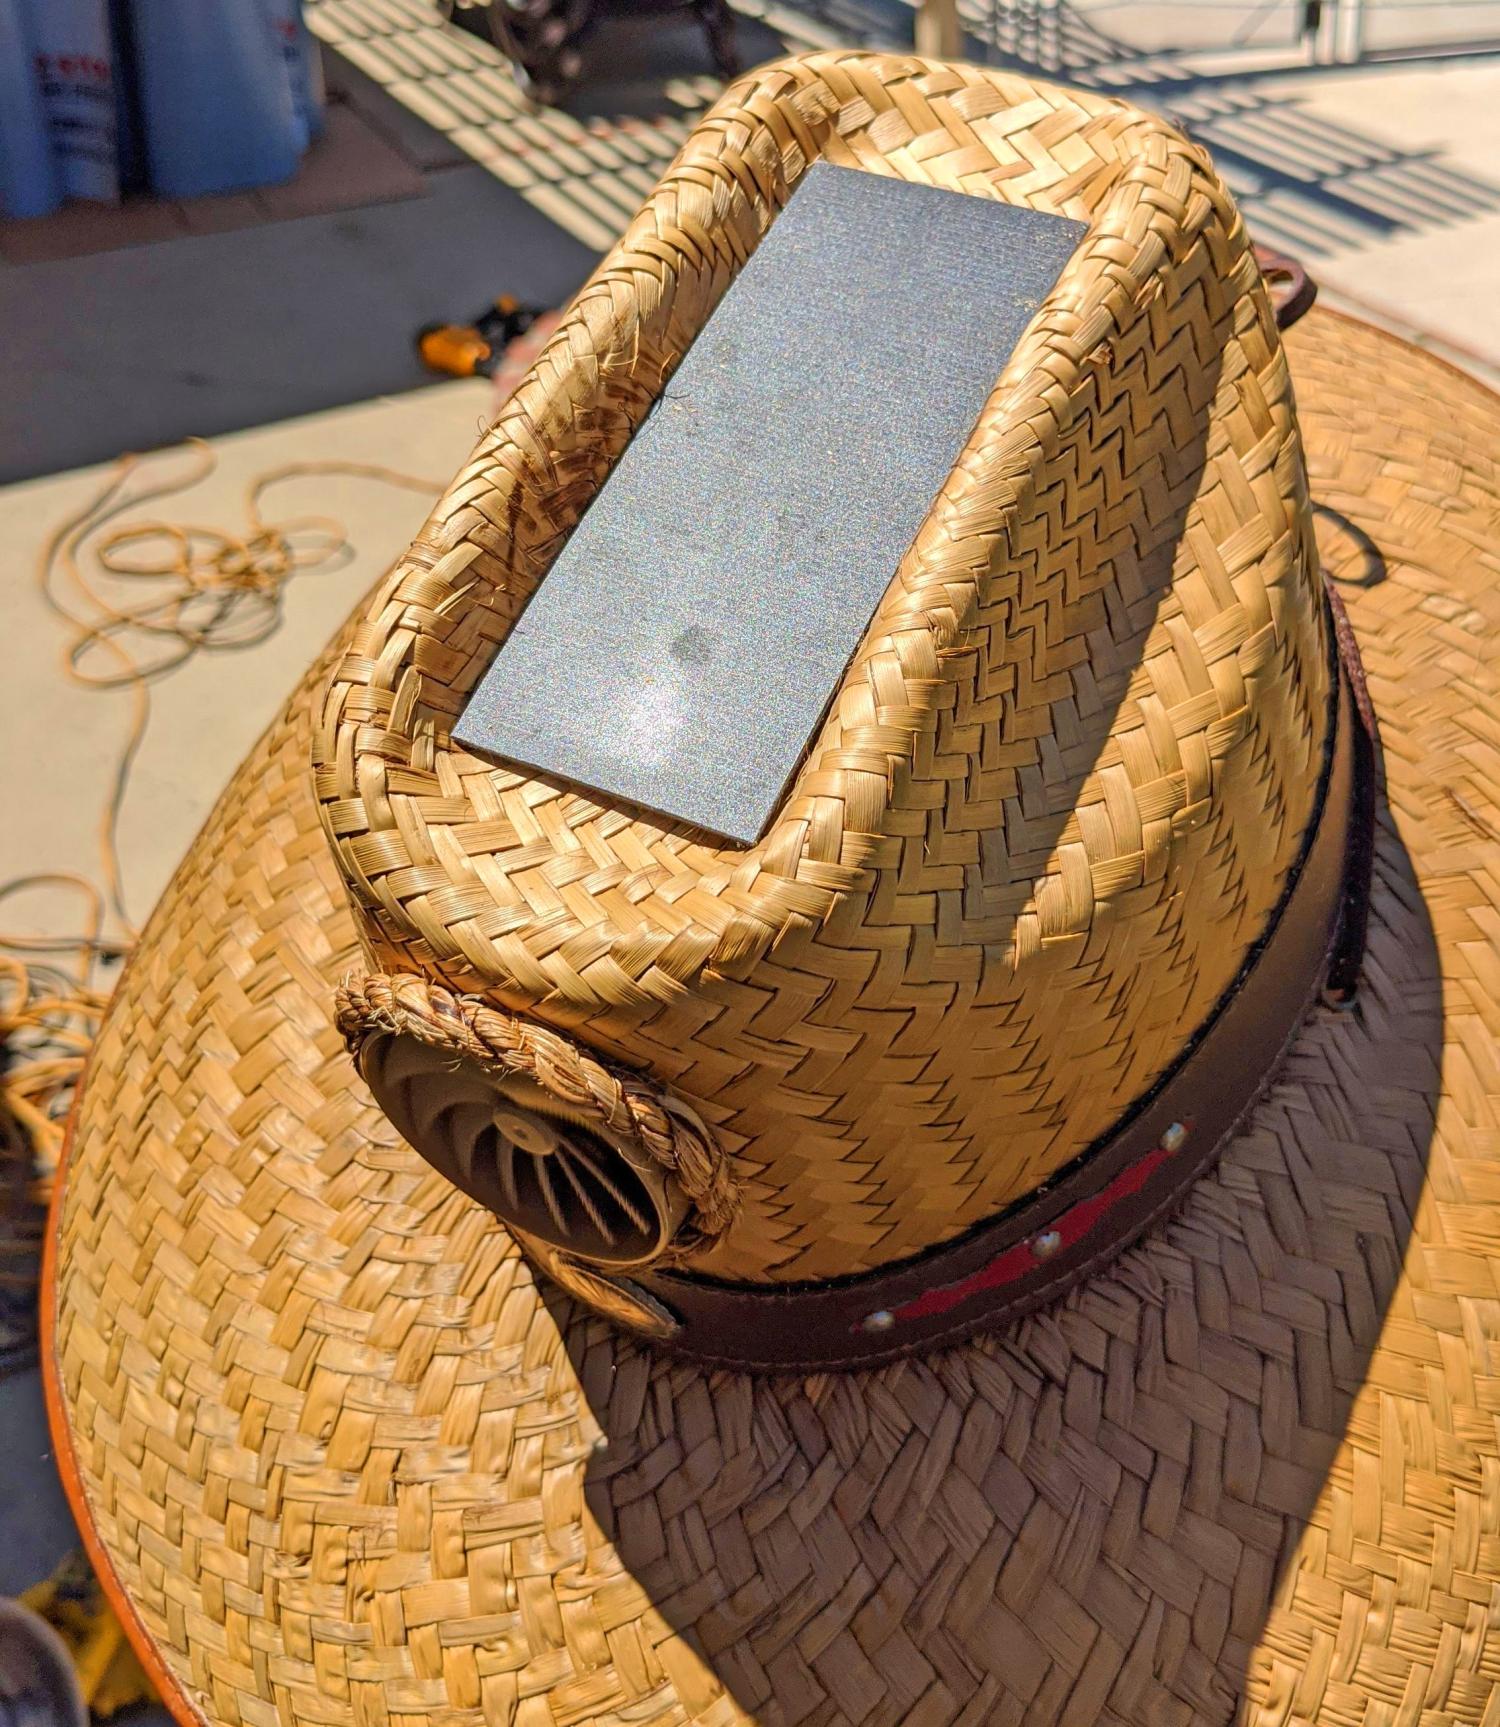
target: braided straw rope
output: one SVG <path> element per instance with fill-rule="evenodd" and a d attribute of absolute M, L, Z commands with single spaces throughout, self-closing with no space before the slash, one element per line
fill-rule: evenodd
<path fill-rule="evenodd" d="M 743 1280 L 846 1274 L 902 1258 L 998 1213 L 1105 1131 L 1180 1051 L 1263 930 L 1304 832 L 1326 725 L 1326 664 L 1302 468 L 1283 353 L 1239 216 L 1200 150 L 1139 109 L 977 68 L 832 52 L 765 68 L 728 90 L 574 306 L 362 621 L 320 707 L 313 748 L 323 819 L 379 968 L 411 973 L 560 1029 L 667 1084 L 700 1111 L 735 1162 L 743 1215 L 693 1269 Z M 814 158 L 1083 218 L 1089 231 L 981 414 L 972 438 L 884 598 L 768 835 L 749 851 L 731 851 L 472 757 L 450 743 L 452 722 L 559 546 L 777 209 Z"/>
<path fill-rule="evenodd" d="M 319 824 L 306 761 L 330 664 L 319 666 L 237 776 L 157 911 L 115 997 L 82 1092 L 55 1220 L 47 1348 L 62 1462 L 76 1464 L 75 1502 L 187 1720 L 268 1727 L 1226 1727 L 1491 1727 L 1500 1691 L 1500 1281 L 1500 403 L 1420 352 L 1316 309 L 1288 337 L 1312 471 L 1321 551 L 1348 602 L 1381 726 L 1388 774 L 1358 1011 L 1314 1014 L 1244 1131 L 1174 1217 L 1052 1309 L 961 1349 L 860 1374 L 753 1380 L 663 1359 L 538 1287 L 507 1233 L 395 1139 L 359 1080 L 327 1011 L 337 980 L 362 961 L 359 934 Z"/>
<path fill-rule="evenodd" d="M 610 1070 L 565 1037 L 414 978 L 376 975 L 344 980 L 336 995 L 336 1023 L 354 1057 L 371 1032 L 405 1033 L 436 1049 L 452 1051 L 501 1076 L 528 1078 L 569 1108 L 631 1142 L 655 1165 L 670 1174 L 694 1207 L 689 1227 L 674 1250 L 714 1240 L 734 1221 L 739 1202 L 723 1153 L 693 1111 L 663 1095 L 659 1087 L 634 1075 Z"/>

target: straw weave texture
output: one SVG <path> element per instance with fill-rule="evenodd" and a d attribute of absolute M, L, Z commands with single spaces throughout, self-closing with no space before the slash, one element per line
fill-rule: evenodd
<path fill-rule="evenodd" d="M 1500 1700 L 1500 812 L 1500 404 L 1435 361 L 1370 330 L 1314 311 L 1290 338 L 1325 556 L 1348 601 L 1383 733 L 1389 804 L 1382 809 L 1368 957 L 1357 1014 L 1317 1013 L 1247 1128 L 1177 1216 L 1056 1308 L 963 1349 L 865 1374 L 759 1381 L 658 1360 L 565 1301 L 541 1295 L 504 1231 L 393 1139 L 346 1057 L 328 1005 L 357 942 L 305 769 L 326 663 L 238 775 L 159 909 L 117 995 L 82 1096 L 58 1210 L 54 1370 L 93 1525 L 143 1626 L 183 1689 L 183 1716 L 258 1727 L 854 1727 L 1187 1727 L 1242 1718 L 1255 1727 L 1492 1727 Z"/>
<path fill-rule="evenodd" d="M 995 1214 L 1100 1135 L 1181 1050 L 1263 929 L 1305 831 L 1326 721 L 1326 669 L 1301 462 L 1283 353 L 1237 211 L 1199 150 L 1140 110 L 990 72 L 903 59 L 832 53 L 766 68 L 726 92 L 573 310 L 362 622 L 316 719 L 314 750 L 324 819 L 382 973 L 408 972 L 538 1020 L 653 1074 L 704 1115 L 733 1161 L 742 1215 L 693 1268 L 750 1280 L 846 1274 L 907 1256 Z M 780 813 L 761 844 L 739 853 L 480 761 L 450 745 L 452 722 L 569 529 L 809 160 L 817 158 L 1083 218 L 1090 231 L 1005 373 L 875 617 Z M 871 400 L 871 416 L 899 416 L 902 404 Z"/>

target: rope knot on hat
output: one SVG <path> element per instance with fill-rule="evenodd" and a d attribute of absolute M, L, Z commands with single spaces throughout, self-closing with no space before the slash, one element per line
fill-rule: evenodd
<path fill-rule="evenodd" d="M 564 1034 L 412 976 L 375 974 L 343 981 L 336 995 L 336 1024 L 377 1101 L 408 1143 L 444 1175 L 528 1236 L 594 1265 L 671 1264 L 720 1238 L 737 1216 L 739 1201 L 727 1156 L 697 1112 L 650 1080 L 603 1063 Z"/>

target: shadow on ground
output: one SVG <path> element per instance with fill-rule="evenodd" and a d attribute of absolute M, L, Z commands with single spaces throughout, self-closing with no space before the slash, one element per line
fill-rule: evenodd
<path fill-rule="evenodd" d="M 1437 152 L 1395 149 L 1372 135 L 1316 117 L 1283 87 L 1300 76 L 1335 77 L 1360 68 L 1312 65 L 1256 76 L 1241 69 L 1204 74 L 1187 54 L 1143 50 L 1100 29 L 1090 18 L 1068 6 L 999 5 L 990 0 L 960 0 L 967 58 L 1124 98 L 1167 116 L 1209 149 L 1257 239 L 1309 260 L 1399 235 L 1445 228 L 1500 210 L 1500 185 L 1453 167 Z M 911 7 L 902 0 L 804 0 L 799 9 L 852 40 L 875 47 L 909 45 Z"/>
<path fill-rule="evenodd" d="M 639 16 L 617 11 L 602 16 L 582 42 L 583 67 L 576 85 L 564 98 L 561 108 L 584 121 L 628 116 L 651 120 L 672 107 L 663 90 L 672 81 L 716 76 L 704 31 L 690 12 Z M 788 50 L 784 39 L 760 20 L 736 16 L 735 39 L 739 65 L 744 70 L 781 56 Z"/>
<path fill-rule="evenodd" d="M 431 172 L 421 197 L 211 235 L 195 236 L 0 271 L 0 297 L 10 363 L 0 411 L 0 481 L 75 467 L 199 434 L 208 437 L 434 382 L 415 357 L 412 336 L 428 320 L 470 317 L 502 291 L 552 306 L 574 293 L 595 261 L 590 251 L 476 164 Z"/>

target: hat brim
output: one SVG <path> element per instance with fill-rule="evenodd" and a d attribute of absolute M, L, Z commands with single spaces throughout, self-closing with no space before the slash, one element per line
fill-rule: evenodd
<path fill-rule="evenodd" d="M 1356 1013 L 1315 1012 L 1244 1130 L 1172 1218 L 1049 1311 L 945 1353 L 858 1374 L 771 1378 L 707 1372 L 643 1348 L 538 1284 L 503 1229 L 402 1145 L 369 1100 L 331 1022 L 332 989 L 361 958 L 306 769 L 320 666 L 240 770 L 160 905 L 116 995 L 79 1098 L 55 1205 L 43 1300 L 53 1433 L 75 1510 L 132 1638 L 183 1723 L 757 1723 L 1141 1723 L 1492 1720 L 1500 1674 L 1500 507 L 1500 399 L 1437 360 L 1370 328 L 1319 310 L 1288 337 L 1324 559 L 1350 609 L 1379 719 L 1386 771 L 1366 964 Z"/>

